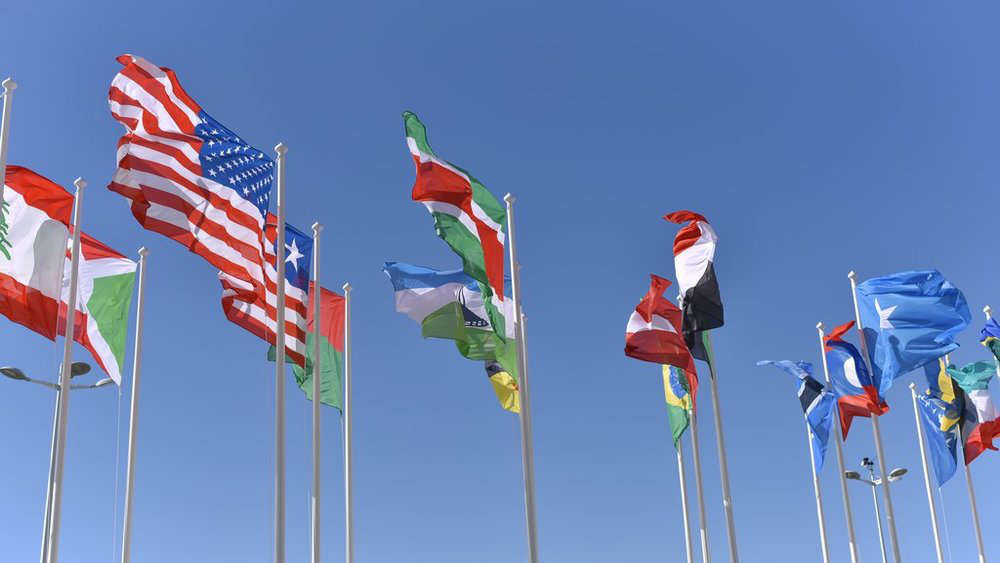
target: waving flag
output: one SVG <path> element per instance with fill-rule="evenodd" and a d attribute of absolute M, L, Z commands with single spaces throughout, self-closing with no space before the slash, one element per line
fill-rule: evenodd
<path fill-rule="evenodd" d="M 872 367 L 880 379 L 880 391 L 883 395 L 898 377 L 946 355 L 958 347 L 955 338 L 970 323 L 971 315 L 963 293 L 950 283 L 936 270 L 903 272 L 868 280 L 858 285 L 858 302 L 872 361 Z"/>
<path fill-rule="evenodd" d="M 996 358 L 1000 361 L 1000 325 L 995 318 L 990 318 L 981 331 L 980 338 L 981 344 L 989 349 Z"/>
<path fill-rule="evenodd" d="M 825 349 L 832 386 L 837 398 L 843 435 L 846 440 L 854 416 L 869 417 L 873 415 L 879 416 L 890 410 L 879 392 L 880 385 L 877 377 L 869 373 L 863 357 L 856 347 L 841 338 L 855 325 L 853 320 L 834 329 L 825 339 Z"/>
<path fill-rule="evenodd" d="M 814 469 L 818 472 L 822 469 L 829 440 L 836 400 L 834 395 L 825 389 L 824 385 L 812 377 L 813 365 L 807 362 L 795 362 L 788 360 L 772 361 L 771 359 L 757 362 L 758 366 L 772 365 L 799 379 L 798 395 L 805 418 L 812 432 L 812 448 Z"/>
<path fill-rule="evenodd" d="M 713 262 L 718 237 L 705 218 L 699 214 L 689 211 L 678 211 L 664 216 L 664 219 L 677 224 L 688 223 L 676 234 L 673 248 L 676 274 L 682 296 L 681 305 L 683 312 L 683 331 L 688 347 L 697 358 L 704 361 L 708 359 L 702 342 L 697 333 L 723 326 L 724 319 L 722 302 Z"/>
<path fill-rule="evenodd" d="M 694 409 L 695 399 L 691 392 L 691 387 L 686 374 L 682 369 L 669 365 L 662 365 L 665 398 L 668 408 L 668 414 L 675 448 L 677 448 L 680 439 L 689 425 L 689 410 Z"/>
<path fill-rule="evenodd" d="M 943 486 L 954 474 L 957 467 L 957 447 L 959 436 L 955 418 L 953 405 L 931 394 L 930 389 L 927 394 L 917 395 L 918 407 L 930 450 L 938 487 Z"/>
<path fill-rule="evenodd" d="M 51 340 L 56 338 L 62 279 L 74 197 L 63 188 L 28 169 L 16 166 L 7 166 L 3 194 L 3 204 L 8 213 L 5 252 L 0 255 L 0 312 L 13 322 L 20 324 Z"/>
<path fill-rule="evenodd" d="M 84 346 L 113 381 L 120 385 L 124 363 L 128 324 L 137 264 L 129 259 L 86 234 L 81 232 L 77 309 L 74 324 L 74 340 Z M 67 243 L 61 294 L 59 334 L 64 336 L 66 315 L 69 300 L 71 259 L 70 255 L 72 243 L 71 238 Z"/>
<path fill-rule="evenodd" d="M 992 441 L 1000 432 L 1000 412 L 993 401 L 989 392 L 989 383 L 997 372 L 993 362 L 982 361 L 969 364 L 961 368 L 949 365 L 946 371 L 953 381 L 964 393 L 964 400 L 960 401 L 964 404 L 965 415 L 962 419 L 962 434 L 966 463 L 968 464 L 986 449 L 997 450 Z"/>
<path fill-rule="evenodd" d="M 681 324 L 681 311 L 671 302 L 663 297 L 663 292 L 670 286 L 670 281 L 651 273 L 651 284 L 647 293 L 635 308 L 627 323 L 625 355 L 648 362 L 677 366 L 689 374 L 689 380 L 694 390 L 698 386 L 693 358 L 678 329 Z"/>
<path fill-rule="evenodd" d="M 129 200 L 133 215 L 143 227 L 176 240 L 232 278 L 261 289 L 264 285 L 264 226 L 273 175 L 274 161 L 208 115 L 182 88 L 174 72 L 132 55 L 121 55 L 117 60 L 124 66 L 112 81 L 109 93 L 109 105 L 113 117 L 125 126 L 127 132 L 118 143 L 118 168 L 108 188 Z"/>
<path fill-rule="evenodd" d="M 222 308 L 228 319 L 271 344 L 275 345 L 277 322 L 277 274 L 274 266 L 276 259 L 275 247 L 277 235 L 277 218 L 272 214 L 268 214 L 268 226 L 266 233 L 268 244 L 265 267 L 265 285 L 261 287 L 244 281 L 223 271 L 218 272 L 223 289 Z M 285 296 L 285 342 L 287 355 L 298 366 L 305 366 L 307 340 L 308 292 L 312 255 L 313 239 L 301 231 L 286 223 L 286 252 L 284 270 Z"/>
<path fill-rule="evenodd" d="M 508 338 L 513 337 L 513 322 L 509 328 L 497 313 L 504 309 L 504 253 L 506 212 L 504 207 L 488 189 L 466 171 L 436 156 L 429 145 L 426 128 L 413 112 L 403 112 L 407 144 L 416 165 L 416 178 L 412 193 L 412 200 L 421 202 L 433 216 L 436 233 L 462 258 L 464 273 L 487 285 L 484 292 L 486 307 L 497 334 Z"/>

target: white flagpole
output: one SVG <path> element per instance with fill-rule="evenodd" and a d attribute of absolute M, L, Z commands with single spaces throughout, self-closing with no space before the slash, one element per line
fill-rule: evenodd
<path fill-rule="evenodd" d="M 682 449 L 683 442 L 679 440 L 676 445 L 676 454 L 678 466 L 678 472 L 680 493 L 682 508 L 685 538 L 686 558 L 687 563 L 693 563 L 693 543 L 692 532 L 690 527 L 688 501 L 686 487 L 686 477 L 685 466 Z"/>
<path fill-rule="evenodd" d="M 518 357 L 518 389 L 521 412 L 520 417 L 522 460 L 527 536 L 529 563 L 538 563 L 538 550 L 536 518 L 532 436 L 528 368 L 527 370 L 524 318 L 521 311 L 520 267 L 517 257 L 513 205 L 515 198 L 509 193 L 503 198 L 506 203 L 509 258 L 512 282 L 512 298 Z"/>
<path fill-rule="evenodd" d="M 964 444 L 962 444 L 962 456 L 971 510 L 973 516 L 974 530 L 976 535 L 979 561 L 981 563 L 986 563 L 985 551 L 980 524 L 975 494 L 972 479 L 971 471 L 968 464 L 964 462 Z M 951 365 L 950 355 L 945 355 L 945 361 L 947 365 Z"/>
<path fill-rule="evenodd" d="M 916 390 L 915 392 L 916 384 L 911 382 L 909 385 L 914 411 L 915 421 L 920 451 L 926 491 L 933 530 L 937 559 L 938 563 L 944 563 L 944 558 L 940 536 L 939 524 L 937 520 L 935 499 L 934 499 L 930 477 L 930 471 L 925 450 L 924 437 L 920 413 L 918 408 Z"/>
<path fill-rule="evenodd" d="M 285 156 L 288 148 L 279 142 L 274 149 L 277 154 L 276 186 L 277 198 L 277 232 L 275 248 L 276 295 L 275 382 L 275 451 L 274 492 L 274 563 L 285 562 L 285 441 L 285 388 L 284 375 L 286 370 L 285 361 L 285 207 Z"/>
<path fill-rule="evenodd" d="M 141 373 L 142 341 L 144 301 L 144 291 L 147 263 L 148 250 L 144 247 L 139 249 L 137 310 L 136 317 L 136 331 L 134 345 L 129 433 L 127 471 L 126 476 L 124 516 L 122 543 L 121 563 L 129 563 L 130 557 L 131 531 L 133 511 L 132 507 L 134 483 L 134 467 L 135 463 L 138 407 Z"/>
<path fill-rule="evenodd" d="M 846 481 L 843 451 L 843 442 L 840 418 L 837 415 L 837 425 L 834 431 L 836 438 L 836 450 L 844 510 L 848 534 L 849 548 L 852 563 L 858 563 L 858 554 L 855 536 L 852 511 L 849 498 L 849 493 Z M 819 338 L 822 362 L 826 384 L 829 388 L 831 383 L 825 350 L 823 322 L 819 322 L 816 326 Z"/>
<path fill-rule="evenodd" d="M 320 234 L 323 228 L 319 222 L 315 222 L 312 226 L 314 240 L 312 265 L 313 285 L 312 305 L 313 309 L 313 335 L 314 339 L 312 385 L 312 438 L 313 484 L 311 510 L 311 563 L 320 563 L 320 514 L 321 450 L 320 431 L 321 379 L 322 375 L 321 366 L 321 313 L 320 306 L 321 302 L 320 261 Z"/>
<path fill-rule="evenodd" d="M 874 414 L 871 419 L 880 472 L 883 477 L 882 489 L 886 507 L 886 519 L 892 546 L 893 558 L 896 563 L 901 563 L 900 547 L 895 522 L 894 512 L 889 485 L 887 464 L 885 460 L 884 449 L 880 432 L 879 417 Z M 851 286 L 858 334 L 865 363 L 870 374 L 874 373 L 872 368 L 871 361 L 860 315 L 857 293 L 857 284 L 855 271 L 851 271 L 848 275 Z"/>
<path fill-rule="evenodd" d="M 2 116 L 0 116 L 0 205 L 3 201 L 3 193 L 5 182 L 5 175 L 7 160 L 7 153 L 11 111 L 12 105 L 13 93 L 17 86 L 16 82 L 12 79 L 8 77 L 0 83 L 3 89 L 3 99 Z"/>
<path fill-rule="evenodd" d="M 692 448 L 692 455 L 695 477 L 696 492 L 699 511 L 699 531 L 703 563 L 710 563 L 711 559 L 708 537 L 707 522 L 707 516 L 704 499 L 700 452 L 697 421 L 697 416 L 694 410 L 692 401 L 692 407 L 688 410 L 690 422 L 690 437 Z"/>
<path fill-rule="evenodd" d="M 86 183 L 81 177 L 73 181 L 76 188 L 73 227 L 69 292 L 67 308 L 63 355 L 60 378 L 59 407 L 59 424 L 57 439 L 55 476 L 53 484 L 54 489 L 49 546 L 48 563 L 57 563 L 63 482 L 70 388 L 72 349 L 75 325 L 75 315 L 78 292 L 81 223 L 83 194 Z"/>
<path fill-rule="evenodd" d="M 353 563 L 353 501 L 352 462 L 351 458 L 352 444 L 351 368 L 351 283 L 344 283 L 343 288 L 345 299 L 344 354 L 344 382 L 343 405 L 344 435 L 344 474 L 345 496 L 345 563 Z"/>
<path fill-rule="evenodd" d="M 50 453 L 50 462 L 46 495 L 45 511 L 43 525 L 43 534 L 40 557 L 40 563 L 46 563 L 48 555 L 48 548 L 51 532 L 51 522 L 54 487 L 55 470 L 57 451 L 57 438 L 60 418 L 59 413 L 60 401 L 59 397 L 60 391 L 56 390 L 56 403 L 54 411 L 53 426 Z"/>
<path fill-rule="evenodd" d="M 702 333 L 707 354 L 710 373 L 710 388 L 713 407 L 721 481 L 722 485 L 723 502 L 726 518 L 731 563 L 738 563 L 739 559 L 735 528 L 733 504 L 731 493 L 726 450 L 725 446 L 720 408 L 720 403 L 718 395 L 716 365 L 709 330 Z"/>
<path fill-rule="evenodd" d="M 820 483 L 814 460 L 813 432 L 806 419 L 805 424 L 810 457 L 809 461 L 812 472 L 813 481 L 816 503 L 817 515 L 819 527 L 820 541 L 823 559 L 823 563 L 829 563 L 829 552 L 826 535 L 826 529 L 821 492 Z"/>

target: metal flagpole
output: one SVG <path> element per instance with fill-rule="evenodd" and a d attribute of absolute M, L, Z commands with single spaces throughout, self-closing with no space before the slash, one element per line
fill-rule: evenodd
<path fill-rule="evenodd" d="M 901 563 L 900 547 L 895 522 L 894 511 L 890 491 L 887 466 L 885 459 L 884 450 L 880 432 L 879 417 L 872 415 L 871 419 L 880 472 L 883 477 L 883 494 L 886 506 L 886 520 L 892 546 L 893 558 L 896 563 Z M 851 271 L 848 275 L 851 286 L 858 334 L 866 366 L 870 374 L 873 374 L 870 356 L 864 333 L 864 328 L 860 316 L 857 294 L 857 284 L 855 271 Z"/>
<path fill-rule="evenodd" d="M 917 402 L 916 385 L 912 381 L 909 385 L 914 411 L 915 420 L 924 476 L 925 486 L 931 519 L 937 557 L 938 563 L 944 563 L 944 558 L 936 512 L 936 504 L 934 499 L 930 477 L 930 471 L 927 460 L 924 442 L 924 436 Z"/>
<path fill-rule="evenodd" d="M 16 82 L 8 77 L 0 83 L 3 89 L 3 99 L 2 116 L 0 116 L 0 205 L 3 201 L 3 193 L 5 182 L 5 175 L 7 160 L 7 153 L 9 132 L 13 93 L 17 86 Z M 0 213 L 0 218 L 2 218 L 2 213 Z"/>
<path fill-rule="evenodd" d="M 60 391 L 56 390 L 56 403 L 54 411 L 53 426 L 50 453 L 50 462 L 46 495 L 45 511 L 43 525 L 43 534 L 40 557 L 40 563 L 46 563 L 48 555 L 48 548 L 51 531 L 51 521 L 55 472 L 57 449 L 57 438 L 60 418 L 59 413 L 60 401 L 59 397 Z"/>
<path fill-rule="evenodd" d="M 820 540 L 823 559 L 823 563 L 829 563 L 829 552 L 827 542 L 825 520 L 819 479 L 814 460 L 813 432 L 806 419 L 805 423 L 810 456 L 810 465 L 812 472 L 813 482 L 816 501 L 817 516 L 819 525 Z"/>
<path fill-rule="evenodd" d="M 727 459 L 722 424 L 717 385 L 716 365 L 709 330 L 702 333 L 707 354 L 710 373 L 710 387 L 713 406 L 719 463 L 723 497 L 723 502 L 726 518 L 731 563 L 738 563 L 739 559 L 735 529 L 732 498 L 731 493 Z"/>
<path fill-rule="evenodd" d="M 509 193 L 503 198 L 506 203 L 509 258 L 512 282 L 512 299 L 518 357 L 518 391 L 521 411 L 520 418 L 522 459 L 527 536 L 529 563 L 538 563 L 538 552 L 535 502 L 533 453 L 529 385 L 523 316 L 521 312 L 520 269 L 517 257 L 513 207 L 515 197 Z"/>
<path fill-rule="evenodd" d="M 130 553 L 131 531 L 133 511 L 132 506 L 134 483 L 134 470 L 136 450 L 136 442 L 138 407 L 141 373 L 142 342 L 144 299 L 144 290 L 146 274 L 148 250 L 144 247 L 139 249 L 137 310 L 136 317 L 136 330 L 134 348 L 129 431 L 127 471 L 126 476 L 124 516 L 122 543 L 121 563 L 130 563 Z"/>
<path fill-rule="evenodd" d="M 53 484 L 54 491 L 50 534 L 47 563 L 57 563 L 60 526 L 64 466 L 70 390 L 71 364 L 75 324 L 75 315 L 78 292 L 80 241 L 83 193 L 86 183 L 81 177 L 73 181 L 76 188 L 73 225 L 70 277 L 63 354 L 60 378 L 59 407 L 55 473 Z"/>
<path fill-rule="evenodd" d="M 343 405 L 344 437 L 344 473 L 345 495 L 345 563 L 353 563 L 353 532 L 352 471 L 351 450 L 352 434 L 351 379 L 351 306 L 351 284 L 346 282 L 343 286 L 345 299 L 344 354 L 344 382 Z"/>
<path fill-rule="evenodd" d="M 320 563 L 320 512 L 321 450 L 320 431 L 321 379 L 322 375 L 321 366 L 321 328 L 320 236 L 323 227 L 319 222 L 315 222 L 312 226 L 314 240 L 312 265 L 313 275 L 313 292 L 312 296 L 313 318 L 313 325 L 312 330 L 314 341 L 312 365 L 312 438 L 313 484 L 311 508 L 311 563 Z"/>
<path fill-rule="evenodd" d="M 277 196 L 277 232 L 275 248 L 276 295 L 275 380 L 275 459 L 274 482 L 274 563 L 285 563 L 285 394 L 284 375 L 286 370 L 285 361 L 285 207 L 285 156 L 288 148 L 279 142 L 274 149 L 277 154 L 276 188 Z"/>
<path fill-rule="evenodd" d="M 689 512 L 686 485 L 686 476 L 685 467 L 682 449 L 682 441 L 678 441 L 676 449 L 675 447 L 678 466 L 678 474 L 684 526 L 686 553 L 686 559 L 687 563 L 693 563 L 693 542 L 689 519 Z"/>
<path fill-rule="evenodd" d="M 963 462 L 964 467 L 968 493 L 973 517 L 974 529 L 976 535 L 979 561 L 981 563 L 986 563 L 985 551 L 980 524 L 971 471 L 968 464 Z M 951 365 L 950 355 L 945 355 L 945 361 L 947 365 Z M 964 462 L 964 444 L 962 444 L 962 458 Z"/>
<path fill-rule="evenodd" d="M 835 432 L 836 436 L 836 450 L 844 510 L 848 534 L 849 547 L 852 563 L 858 563 L 858 554 L 855 536 L 852 511 L 849 498 L 849 494 L 845 474 L 845 467 L 843 453 L 843 441 L 839 415 Z M 816 326 L 819 338 L 824 375 L 827 387 L 831 384 L 825 350 L 823 322 L 819 322 Z"/>
<path fill-rule="evenodd" d="M 694 410 L 692 402 L 692 407 L 688 410 L 690 422 L 690 437 L 692 448 L 692 455 L 695 477 L 696 492 L 699 511 L 700 543 L 701 545 L 703 563 L 710 563 L 711 559 L 708 539 L 707 520 L 703 490 L 700 451 L 697 422 L 697 416 Z"/>

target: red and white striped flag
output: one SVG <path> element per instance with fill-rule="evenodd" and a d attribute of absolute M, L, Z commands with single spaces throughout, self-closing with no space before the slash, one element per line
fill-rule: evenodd
<path fill-rule="evenodd" d="M 682 369 L 689 374 L 689 380 L 693 387 L 697 382 L 694 360 L 684 341 L 679 329 L 681 325 L 681 312 L 678 307 L 662 296 L 670 282 L 666 279 L 651 273 L 651 287 L 632 313 L 627 324 L 625 354 L 636 359 L 661 364 L 672 365 Z"/>

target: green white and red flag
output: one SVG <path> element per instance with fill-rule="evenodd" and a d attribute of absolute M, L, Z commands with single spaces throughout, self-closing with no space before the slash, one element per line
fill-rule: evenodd
<path fill-rule="evenodd" d="M 423 204 L 432 215 L 437 233 L 462 259 L 464 272 L 486 285 L 491 294 L 487 306 L 494 326 L 500 336 L 513 337 L 513 323 L 504 323 L 504 254 L 506 213 L 505 207 L 484 185 L 466 171 L 436 156 L 429 145 L 425 127 L 413 112 L 404 112 L 403 117 L 408 147 L 416 165 L 416 178 L 411 198 Z"/>

